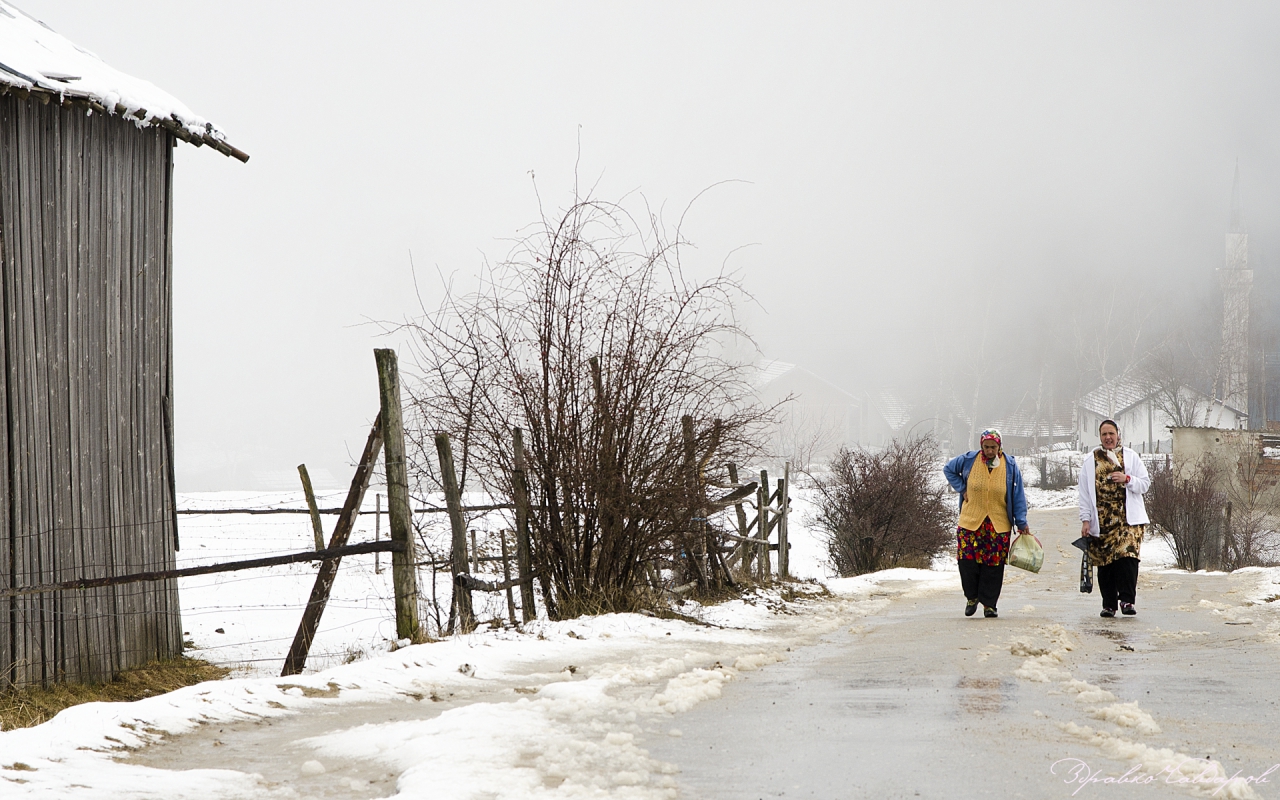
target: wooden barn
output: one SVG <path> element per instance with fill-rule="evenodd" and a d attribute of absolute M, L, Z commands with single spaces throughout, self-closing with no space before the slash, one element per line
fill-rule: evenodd
<path fill-rule="evenodd" d="M 215 128 L 155 86 L 120 73 L 19 10 L 0 0 L 0 305 L 4 312 L 0 356 L 0 633 L 0 688 L 107 680 L 123 669 L 182 652 L 182 629 L 174 579 L 86 589 L 49 589 L 53 584 L 172 568 L 178 543 L 175 508 L 171 324 L 173 149 L 178 139 L 246 160 Z"/>

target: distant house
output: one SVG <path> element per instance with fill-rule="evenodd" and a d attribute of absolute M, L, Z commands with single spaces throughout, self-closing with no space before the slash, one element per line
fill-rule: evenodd
<path fill-rule="evenodd" d="M 28 590 L 49 584 L 172 568 L 177 545 L 172 428 L 172 149 L 177 139 L 245 160 L 247 156 L 226 142 L 220 131 L 155 86 L 118 72 L 8 3 L 0 0 L 0 302 L 3 307 L 0 391 L 0 565 L 0 688 L 109 679 L 122 669 L 182 652 L 182 629 L 174 580 L 81 590 Z"/>
<path fill-rule="evenodd" d="M 777 457 L 792 461 L 797 468 L 806 468 L 810 463 L 825 460 L 842 446 L 856 445 L 862 439 L 864 403 L 858 397 L 802 366 L 775 360 L 768 360 L 758 363 L 756 383 L 759 398 L 765 405 L 772 405 L 792 397 L 781 409 L 781 420 L 772 433 L 773 439 L 770 448 Z"/>
<path fill-rule="evenodd" d="M 1020 410 L 997 421 L 994 425 L 1001 433 L 1003 447 L 1015 454 L 1029 452 L 1036 448 L 1051 446 L 1055 444 L 1076 441 L 1077 437 L 1072 410 L 1069 406 L 1042 409 L 1039 413 L 1033 410 Z"/>
<path fill-rule="evenodd" d="M 867 398 L 867 408 L 862 429 L 861 442 L 873 446 L 886 446 L 896 439 L 903 440 L 909 432 L 912 415 L 910 406 L 893 392 L 882 389 L 869 394 Z"/>
<path fill-rule="evenodd" d="M 1082 447 L 1097 445 L 1098 427 L 1104 419 L 1112 419 L 1119 425 L 1121 442 L 1143 453 L 1170 453 L 1173 445 L 1169 429 L 1190 420 L 1175 420 L 1166 410 L 1171 405 L 1159 389 L 1148 382 L 1134 377 L 1122 377 L 1103 384 L 1078 400 L 1075 411 L 1075 437 Z M 1247 423 L 1247 413 L 1184 385 L 1178 388 L 1180 406 L 1186 414 L 1203 425 L 1216 428 L 1243 428 Z"/>

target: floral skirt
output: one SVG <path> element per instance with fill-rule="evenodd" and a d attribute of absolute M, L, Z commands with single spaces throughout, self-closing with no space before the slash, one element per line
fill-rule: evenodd
<path fill-rule="evenodd" d="M 1004 564 L 1009 550 L 1011 531 L 1002 533 L 996 532 L 989 516 L 976 532 L 959 527 L 957 529 L 958 560 L 972 560 L 984 565 L 999 566 Z"/>

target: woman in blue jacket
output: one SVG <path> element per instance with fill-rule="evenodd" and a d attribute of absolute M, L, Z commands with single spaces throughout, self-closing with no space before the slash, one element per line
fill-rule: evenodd
<path fill-rule="evenodd" d="M 1011 530 L 1016 526 L 1020 532 L 1027 532 L 1026 505 L 1022 476 L 1014 458 L 1002 452 L 1000 431 L 988 428 L 980 436 L 980 450 L 967 452 L 950 460 L 944 468 L 945 477 L 953 489 L 961 495 L 957 534 L 959 571 L 966 600 L 965 615 L 972 616 L 980 602 L 984 607 L 984 617 L 997 618 L 997 603 L 1002 587 L 1005 562 L 1009 551 Z"/>

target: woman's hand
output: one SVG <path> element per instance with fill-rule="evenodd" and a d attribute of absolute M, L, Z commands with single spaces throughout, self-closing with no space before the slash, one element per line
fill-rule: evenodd
<path fill-rule="evenodd" d="M 1108 476 L 1108 480 L 1114 483 L 1127 483 L 1129 479 L 1127 475 L 1122 472 L 1117 471 L 1112 473 Z"/>
<path fill-rule="evenodd" d="M 1090 535 L 1090 523 L 1087 521 L 1082 521 L 1081 535 L 1087 537 Z"/>

